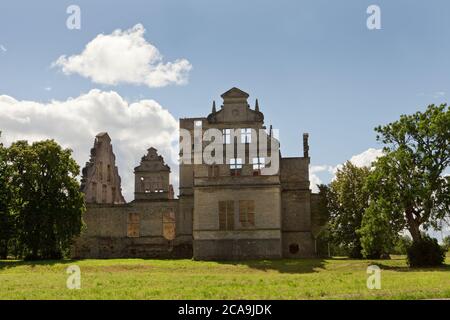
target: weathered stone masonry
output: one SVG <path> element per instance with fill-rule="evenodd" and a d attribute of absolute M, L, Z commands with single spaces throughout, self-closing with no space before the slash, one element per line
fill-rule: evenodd
<path fill-rule="evenodd" d="M 169 180 L 171 171 L 155 148 L 149 148 L 140 165 L 135 168 L 135 200 L 126 204 L 120 192 L 120 181 L 115 164 L 115 159 L 108 134 L 104 133 L 97 136 L 90 160 L 83 171 L 82 187 L 86 196 L 87 210 L 84 219 L 87 229 L 76 242 L 73 249 L 73 257 L 96 258 L 135 257 L 148 258 L 192 258 L 205 260 L 272 258 L 291 258 L 315 256 L 314 241 L 311 231 L 311 212 L 317 196 L 312 194 L 309 185 L 309 155 L 308 134 L 303 135 L 303 157 L 285 158 L 279 155 L 279 171 L 270 175 L 260 175 L 262 157 L 249 155 L 249 145 L 245 145 L 245 158 L 224 159 L 224 164 L 180 164 L 180 182 L 178 199 L 174 199 L 174 192 Z M 223 104 L 218 111 L 214 102 L 211 114 L 206 117 L 180 119 L 180 129 L 190 130 L 193 138 L 195 126 L 200 126 L 203 131 L 214 128 L 223 132 L 225 145 L 230 130 L 240 129 L 244 136 L 248 129 L 265 129 L 264 116 L 260 111 L 257 99 L 253 110 L 247 102 L 248 94 L 235 87 L 222 94 Z M 271 144 L 274 140 L 271 128 L 266 137 Z M 190 156 L 194 159 L 195 152 L 194 148 Z M 100 175 L 99 168 L 107 172 Z M 248 137 L 242 136 L 244 143 Z"/>

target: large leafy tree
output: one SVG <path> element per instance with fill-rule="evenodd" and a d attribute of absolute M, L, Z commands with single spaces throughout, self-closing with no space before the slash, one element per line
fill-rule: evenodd
<path fill-rule="evenodd" d="M 366 180 L 370 172 L 369 168 L 365 167 L 360 168 L 348 161 L 337 171 L 335 180 L 331 182 L 328 194 L 328 204 L 330 216 L 330 225 L 331 235 L 334 243 L 344 247 L 348 250 L 350 257 L 357 258 L 362 258 L 362 253 L 361 238 L 358 232 L 361 226 L 364 213 L 369 205 L 369 195 L 365 187 Z"/>
<path fill-rule="evenodd" d="M 0 142 L 0 259 L 6 259 L 10 250 L 11 243 L 15 236 L 15 214 L 14 207 L 16 196 L 15 198 L 16 193 L 14 187 L 11 183 L 12 175 L 11 165 L 7 162 L 7 149 Z"/>
<path fill-rule="evenodd" d="M 444 104 L 439 106 L 430 105 L 425 112 L 420 112 L 410 115 L 402 115 L 399 120 L 384 126 L 380 126 L 375 129 L 378 133 L 377 139 L 385 144 L 385 155 L 377 160 L 373 174 L 369 177 L 369 186 L 373 193 L 373 201 L 383 201 L 383 206 L 389 208 L 385 212 L 390 212 L 390 220 L 394 221 L 398 231 L 405 228 L 409 230 L 414 242 L 420 242 L 423 236 L 420 230 L 432 227 L 438 230 L 440 220 L 450 215 L 450 177 L 444 175 L 450 164 L 450 108 Z"/>
<path fill-rule="evenodd" d="M 31 146 L 25 141 L 18 141 L 10 146 L 8 155 L 14 171 L 12 184 L 18 187 L 19 210 L 17 220 L 18 241 L 22 255 L 29 259 L 50 259 L 61 258 L 69 249 L 73 238 L 80 233 L 82 226 L 82 214 L 85 210 L 83 197 L 76 177 L 79 173 L 79 167 L 71 156 L 71 150 L 62 148 L 53 140 L 34 142 Z"/>

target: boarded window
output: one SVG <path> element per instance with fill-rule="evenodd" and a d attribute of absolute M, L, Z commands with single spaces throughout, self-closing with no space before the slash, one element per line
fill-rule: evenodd
<path fill-rule="evenodd" d="M 219 230 L 233 230 L 234 228 L 234 201 L 219 201 Z"/>
<path fill-rule="evenodd" d="M 170 240 L 174 240 L 176 235 L 176 224 L 175 213 L 173 212 L 164 212 L 162 217 L 163 229 L 163 235 L 165 239 Z"/>
<path fill-rule="evenodd" d="M 239 219 L 241 226 L 246 227 L 251 227 L 255 225 L 255 207 L 254 200 L 240 200 L 239 203 Z"/>
<path fill-rule="evenodd" d="M 139 213 L 129 213 L 128 215 L 127 228 L 127 236 L 130 237 L 139 237 L 140 235 L 140 218 Z"/>

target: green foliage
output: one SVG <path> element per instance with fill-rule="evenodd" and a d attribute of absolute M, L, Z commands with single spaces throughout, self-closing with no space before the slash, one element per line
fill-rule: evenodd
<path fill-rule="evenodd" d="M 357 231 L 361 226 L 364 213 L 368 206 L 369 194 L 365 188 L 366 180 L 369 174 L 369 169 L 365 167 L 359 168 L 347 161 L 343 167 L 337 171 L 336 178 L 330 185 L 330 189 L 328 195 L 328 207 L 330 215 L 330 226 L 332 241 L 339 247 L 347 248 L 350 257 L 357 258 L 362 258 L 360 236 Z"/>
<path fill-rule="evenodd" d="M 317 239 L 320 234 L 322 230 L 326 228 L 330 218 L 330 214 L 328 208 L 328 202 L 330 189 L 328 185 L 322 184 L 318 185 L 319 193 L 311 195 L 311 225 L 312 233 L 316 239 Z"/>
<path fill-rule="evenodd" d="M 361 227 L 358 231 L 361 237 L 362 253 L 365 258 L 374 259 L 378 259 L 384 255 L 389 254 L 393 246 L 395 234 L 392 230 L 389 218 L 389 211 L 386 209 L 390 207 L 382 200 L 371 202 L 370 206 L 366 210 L 364 214 Z"/>
<path fill-rule="evenodd" d="M 443 243 L 443 247 L 445 251 L 449 251 L 450 249 L 450 236 L 446 236 L 445 238 L 444 236 Z"/>
<path fill-rule="evenodd" d="M 60 258 L 69 250 L 73 237 L 79 235 L 82 225 L 81 216 L 85 209 L 83 197 L 76 177 L 80 171 L 76 162 L 71 158 L 71 150 L 62 148 L 52 140 L 34 142 L 31 146 L 25 141 L 19 141 L 12 144 L 7 152 L 12 171 L 11 184 L 17 187 L 16 194 L 18 205 L 18 213 L 16 221 L 17 241 L 17 255 L 30 259 L 50 259 Z"/>
<path fill-rule="evenodd" d="M 396 223 L 398 231 L 407 227 L 415 243 L 422 239 L 421 228 L 426 230 L 430 227 L 438 229 L 438 222 L 450 213 L 450 177 L 444 177 L 444 172 L 450 165 L 450 109 L 446 104 L 438 106 L 430 105 L 425 112 L 418 112 L 412 115 L 402 115 L 399 120 L 382 127 L 376 127 L 378 134 L 377 139 L 385 144 L 385 156 L 379 158 L 375 165 L 375 170 L 369 179 L 369 185 L 375 200 L 381 198 L 389 205 L 390 219 Z"/>
<path fill-rule="evenodd" d="M 12 170 L 7 160 L 7 149 L 0 142 L 0 259 L 6 259 L 11 249 L 11 245 L 16 234 L 15 225 L 15 218 L 16 220 L 14 199 L 15 191 L 13 186 L 11 183 Z"/>
<path fill-rule="evenodd" d="M 445 252 L 438 243 L 436 239 L 431 238 L 428 236 L 424 235 L 420 241 L 414 241 L 410 248 L 408 248 L 407 253 L 407 257 L 409 266 L 414 267 L 424 267 L 437 266 L 443 264 L 445 257 Z"/>
<path fill-rule="evenodd" d="M 406 255 L 407 253 L 408 248 L 411 247 L 412 243 L 412 239 L 408 236 L 406 235 L 402 235 L 404 236 L 400 236 L 395 239 L 393 248 L 391 252 L 393 254 L 402 255 Z"/>

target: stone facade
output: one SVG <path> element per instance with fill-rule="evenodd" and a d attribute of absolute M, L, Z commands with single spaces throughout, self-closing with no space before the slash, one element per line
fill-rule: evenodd
<path fill-rule="evenodd" d="M 184 141 L 185 137 L 180 137 L 180 144 L 186 146 L 180 152 L 180 156 L 190 161 L 182 161 L 179 169 L 180 179 L 178 200 L 174 198 L 169 179 L 171 171 L 155 148 L 150 148 L 135 171 L 135 200 L 129 203 L 105 202 L 87 203 L 88 210 L 84 217 L 87 229 L 75 243 L 73 257 L 157 257 L 161 258 L 186 257 L 202 260 L 233 260 L 266 258 L 266 259 L 307 257 L 315 255 L 314 241 L 311 231 L 311 191 L 309 187 L 309 155 L 308 134 L 303 135 L 303 146 L 304 152 L 302 157 L 283 158 L 278 150 L 274 155 L 269 147 L 280 144 L 270 128 L 267 132 L 257 99 L 253 109 L 247 102 L 248 94 L 235 87 L 222 94 L 223 104 L 218 111 L 214 102 L 210 115 L 206 117 L 180 119 L 180 131 L 190 132 L 190 141 Z M 222 147 L 213 152 L 211 161 L 204 160 L 201 153 L 209 146 Z M 215 129 L 222 139 L 201 139 L 209 129 Z M 87 168 L 86 180 L 92 179 L 93 171 Z M 264 170 L 271 166 L 276 169 L 269 174 L 263 174 Z M 258 142 L 255 150 L 249 145 L 252 140 Z M 259 135 L 250 134 L 251 129 L 264 133 Z M 86 199 L 90 197 L 88 188 Z"/>
<path fill-rule="evenodd" d="M 116 204 L 126 203 L 122 195 L 121 190 L 121 181 L 115 161 L 115 157 L 111 143 L 111 139 L 107 133 L 103 132 L 98 134 L 95 139 L 94 145 L 90 154 L 90 159 L 86 164 L 82 171 L 81 189 L 85 195 L 85 203 L 91 203 Z"/>

